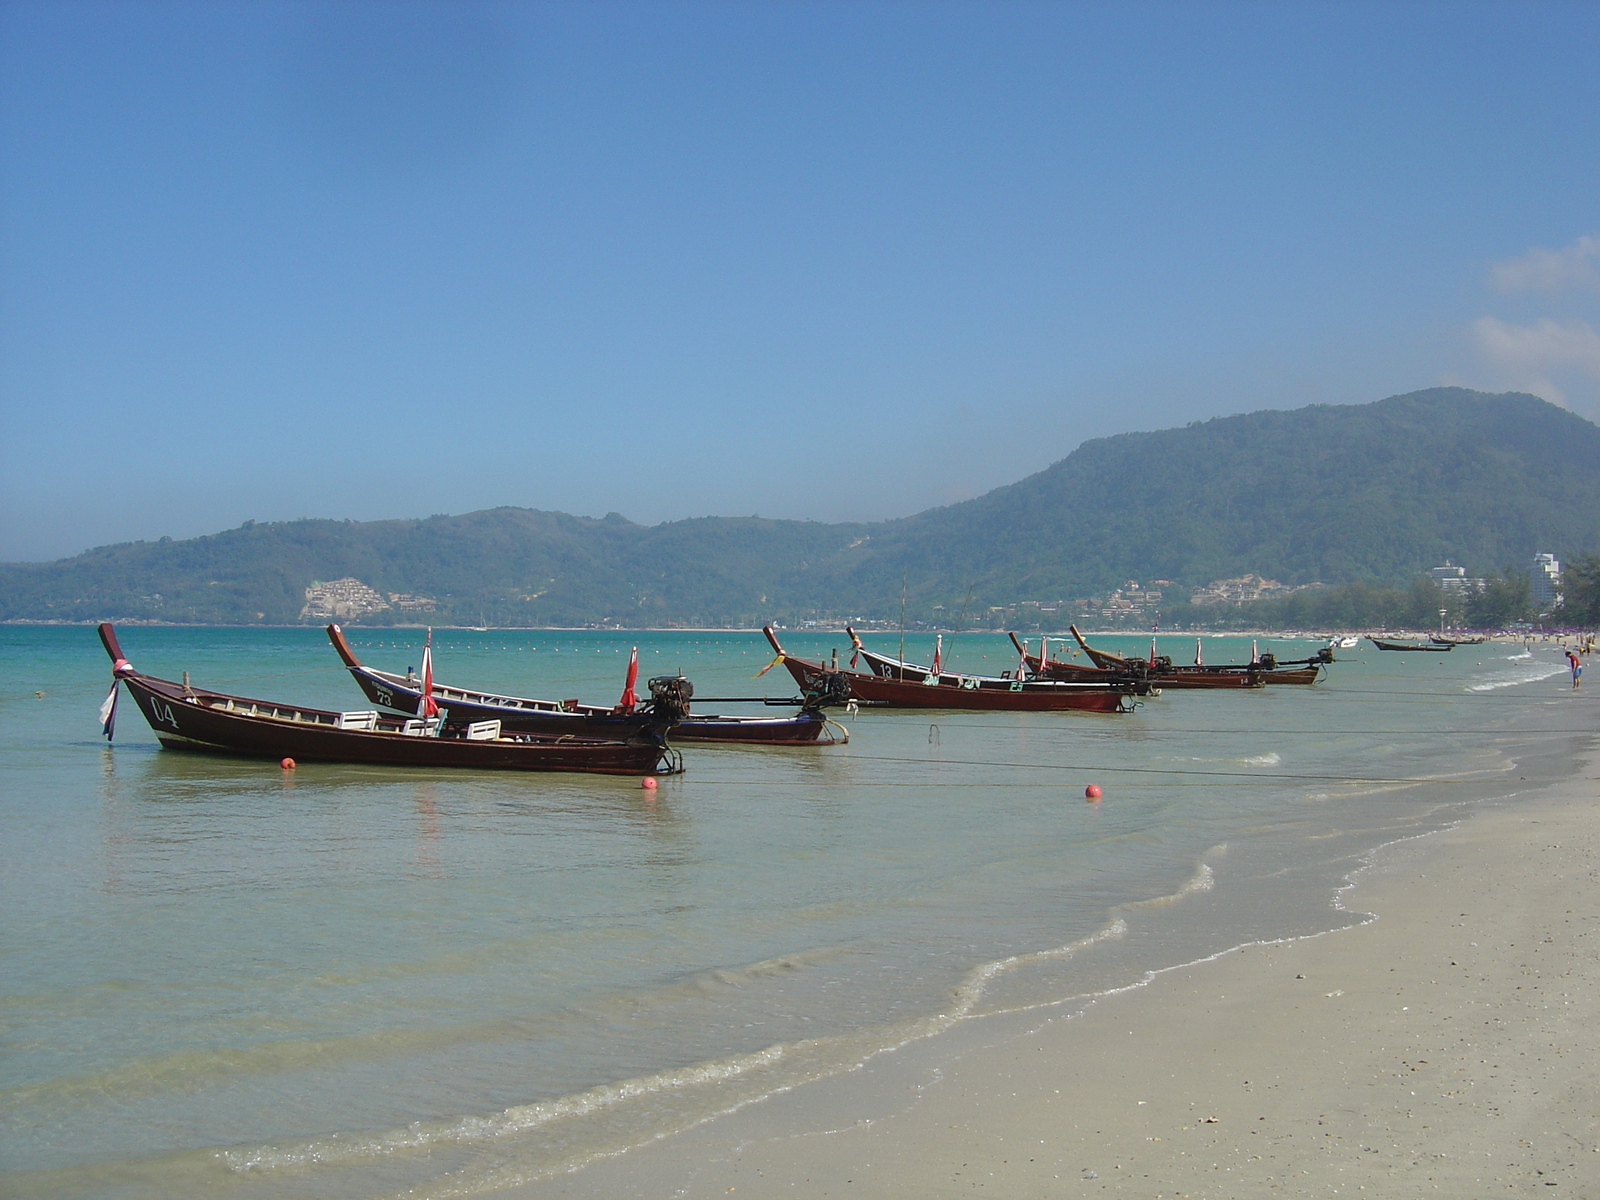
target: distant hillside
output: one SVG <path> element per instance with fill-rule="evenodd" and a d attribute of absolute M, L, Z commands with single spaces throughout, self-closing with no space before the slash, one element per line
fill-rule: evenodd
<path fill-rule="evenodd" d="M 707 517 L 646 527 L 612 514 L 600 520 L 510 507 L 427 519 L 356 523 L 320 520 L 254 524 L 197 539 L 108 545 L 56 563 L 0 565 L 0 620 L 140 619 L 204 623 L 294 623 L 312 583 L 354 576 L 381 593 L 428 597 L 434 610 L 392 608 L 364 620 L 480 624 L 739 624 L 820 616 L 897 616 L 903 577 L 913 617 L 943 603 L 948 620 L 971 588 L 973 613 L 1022 600 L 1071 599 L 1104 591 L 1127 579 L 1173 581 L 1177 593 L 1214 579 L 1253 572 L 1288 582 L 1401 582 L 1448 558 L 1476 574 L 1527 561 L 1540 549 L 1566 554 L 1600 549 L 1600 427 L 1532 396 L 1439 388 L 1358 406 L 1320 406 L 1221 418 L 1177 429 L 1091 440 L 1048 469 L 971 501 L 888 522 L 845 524 Z"/>
<path fill-rule="evenodd" d="M 874 554 L 848 566 L 850 582 L 886 589 L 908 568 L 912 579 L 935 578 L 943 549 L 960 549 L 960 569 L 986 593 L 1031 598 L 1070 596 L 1129 580 L 1168 579 L 1187 586 L 1251 572 L 1291 583 L 1405 580 L 1448 558 L 1475 574 L 1528 561 L 1538 550 L 1581 551 L 1600 547 L 1600 427 L 1536 397 L 1440 387 L 1359 406 L 1315 406 L 1214 419 L 1176 429 L 1091 440 L 1047 470 L 973 500 L 878 527 Z M 949 579 L 943 595 L 960 594 L 961 579 Z"/>

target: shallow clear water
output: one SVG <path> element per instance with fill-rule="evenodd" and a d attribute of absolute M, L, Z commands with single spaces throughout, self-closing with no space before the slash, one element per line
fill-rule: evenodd
<path fill-rule="evenodd" d="M 1555 647 L 1485 646 L 1414 655 L 1345 650 L 1322 684 L 1238 693 L 1170 692 L 1126 715 L 861 712 L 847 747 L 684 748 L 688 771 L 649 794 L 632 779 L 270 764 L 161 751 L 133 705 L 123 702 L 114 747 L 95 736 L 109 667 L 90 628 L 0 628 L 7 691 L 0 699 L 3 982 L 0 986 L 0 1189 L 63 1196 L 466 1196 L 577 1164 L 785 1087 L 837 1072 L 892 1044 L 937 1033 L 962 1016 L 1093 992 L 1255 938 L 1313 932 L 1353 920 L 1331 903 L 1336 883 L 1371 846 L 1448 822 L 1465 805 L 1559 776 L 1595 719 L 1592 700 L 1571 690 Z M 609 700 L 620 690 L 628 647 L 639 644 L 644 675 L 685 670 L 702 696 L 786 695 L 789 685 L 758 633 L 439 632 L 438 678 L 536 696 Z M 336 708 L 368 707 L 317 630 L 125 628 L 122 645 L 139 670 L 251 696 Z M 421 659 L 416 631 L 355 631 L 351 641 L 370 664 L 399 671 Z M 998 671 L 1013 660 L 1004 638 L 965 634 L 954 642 L 953 666 Z M 1207 661 L 1241 661 L 1249 639 L 1206 639 Z M 820 658 L 844 638 L 789 633 L 790 649 Z M 1316 642 L 1276 642 L 1280 657 L 1304 657 Z M 930 657 L 930 638 L 910 638 L 908 656 Z M 1084 803 L 1088 782 L 1104 787 L 1103 803 Z"/>

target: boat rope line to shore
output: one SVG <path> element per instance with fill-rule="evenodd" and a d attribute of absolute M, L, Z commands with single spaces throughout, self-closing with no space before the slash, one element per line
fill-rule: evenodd
<path fill-rule="evenodd" d="M 1529 683 L 1540 683 L 1559 678 L 1567 669 L 1562 667 L 1559 674 L 1550 676 L 1545 679 L 1508 684 L 1492 692 L 1467 690 L 1442 692 L 1389 691 L 1380 689 L 1357 689 L 1327 688 L 1317 694 L 1325 698 L 1349 698 L 1373 696 L 1393 696 L 1416 697 L 1439 700 L 1547 702 L 1558 696 L 1566 696 L 1568 692 L 1561 690 L 1535 695 L 1499 694 L 1511 688 L 1525 686 Z M 1571 696 L 1574 701 L 1587 701 L 1595 698 L 1585 695 Z"/>
<path fill-rule="evenodd" d="M 1157 730 L 1140 730 L 1141 733 L 1216 735 L 1267 735 L 1300 736 L 1307 735 L 1419 736 L 1419 731 L 1414 729 L 1333 729 L 1323 727 L 1306 729 L 1242 728 L 1193 728 L 1164 726 Z M 1568 729 L 1548 729 L 1526 730 L 1507 728 L 1490 729 L 1452 728 L 1427 731 L 1427 736 L 1470 735 L 1493 736 L 1549 736 L 1594 734 L 1595 730 L 1581 726 Z M 953 728 L 1013 731 L 1019 728 L 1015 725 L 959 721 L 951 723 Z M 1115 738 L 1118 730 L 1094 731 Z"/>
<path fill-rule="evenodd" d="M 1458 786 L 1516 783 L 1518 790 L 1564 782 L 1570 777 L 1548 778 L 1519 778 L 1515 780 L 1435 780 L 1429 779 L 1382 781 L 1313 776 L 1311 781 L 1330 787 L 1339 783 L 1364 784 L 1376 787 L 1427 784 Z M 890 780 L 859 784 L 864 788 L 948 789 L 953 790 L 1002 787 L 1007 785 L 988 781 L 894 781 Z M 1245 785 L 1240 779 L 1190 780 L 1165 780 L 1151 781 L 1145 786 L 1193 789 L 1237 789 Z M 737 786 L 749 789 L 786 786 L 786 781 L 765 781 L 758 783 L 746 780 L 722 779 L 707 779 L 697 776 L 692 782 L 692 787 L 713 786 Z M 1281 783 L 1279 778 L 1251 777 L 1259 785 Z M 1074 790 L 1079 788 L 1080 780 L 1061 785 Z M 1173 774 L 1188 775 L 1192 773 L 1178 771 Z M 1041 782 L 1037 786 L 1058 786 Z"/>
<path fill-rule="evenodd" d="M 1451 784 L 1498 784 L 1514 781 L 1505 776 L 1457 777 L 1365 777 L 1336 774 L 1313 774 L 1168 768 L 1157 768 L 1072 764 L 1027 763 L 939 758 L 918 758 L 851 754 L 849 760 L 921 765 L 951 765 L 1114 774 L 1183 775 L 1247 779 L 1295 780 L 1309 782 L 1396 785 Z M 1532 782 L 1519 776 L 1514 782 Z"/>

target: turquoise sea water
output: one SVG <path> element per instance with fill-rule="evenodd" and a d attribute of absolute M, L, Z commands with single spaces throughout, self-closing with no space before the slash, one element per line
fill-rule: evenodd
<path fill-rule="evenodd" d="M 686 773 L 647 793 L 635 779 L 271 764 L 161 751 L 132 703 L 122 703 L 115 745 L 100 740 L 95 714 L 110 676 L 92 628 L 1 628 L 0 791 L 0 1193 L 75 1197 L 463 1197 L 566 1170 L 774 1092 L 843 1071 L 888 1047 L 939 1033 L 968 1014 L 1060 1002 L 1249 940 L 1314 932 L 1354 920 L 1332 903 L 1337 883 L 1372 846 L 1447 823 L 1468 806 L 1560 777 L 1596 727 L 1594 699 L 1571 689 L 1555 646 L 1490 645 L 1425 656 L 1346 650 L 1317 687 L 1163 694 L 1126 715 L 861 712 L 847 746 L 790 748 L 685 747 Z M 526 695 L 614 700 L 632 644 L 647 675 L 684 669 L 702 696 L 789 693 L 783 669 L 751 680 L 772 655 L 759 633 L 438 632 L 437 677 Z M 316 629 L 124 629 L 123 647 L 139 670 L 250 696 L 351 710 L 368 706 Z M 351 641 L 371 665 L 400 670 L 421 660 L 417 631 L 354 631 Z M 1013 661 L 1004 638 L 969 633 L 946 645 L 954 666 L 995 672 Z M 786 634 L 791 650 L 818 658 L 847 642 L 837 635 Z M 1206 638 L 1206 661 L 1242 661 L 1249 639 Z M 1285 658 L 1302 657 L 1318 642 L 1262 642 Z M 907 656 L 928 659 L 932 639 L 911 637 Z M 1144 640 L 1103 637 L 1105 646 L 1139 652 Z M 1193 643 L 1172 638 L 1161 649 L 1185 660 Z"/>

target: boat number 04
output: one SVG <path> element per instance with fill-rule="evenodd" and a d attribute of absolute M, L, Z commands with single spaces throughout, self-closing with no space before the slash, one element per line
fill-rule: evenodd
<path fill-rule="evenodd" d="M 174 730 L 178 729 L 178 724 L 171 706 L 158 700 L 152 699 L 151 704 L 152 717 L 156 720 L 171 726 Z"/>

